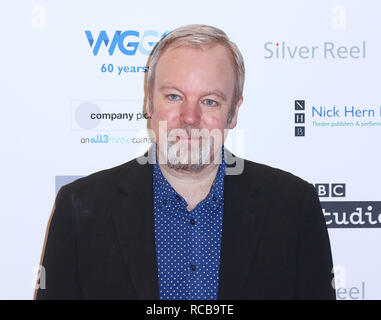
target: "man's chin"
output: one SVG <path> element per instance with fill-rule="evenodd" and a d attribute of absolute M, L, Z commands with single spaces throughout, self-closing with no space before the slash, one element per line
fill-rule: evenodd
<path fill-rule="evenodd" d="M 163 154 L 159 150 L 158 154 L 160 159 L 159 162 L 164 164 L 168 167 L 176 170 L 183 171 L 196 172 L 201 170 L 213 163 L 215 158 L 211 144 L 204 145 L 203 148 L 196 148 L 196 151 L 189 146 L 194 143 L 198 143 L 197 139 L 185 139 L 189 141 L 186 148 L 181 148 L 180 149 L 181 145 L 176 145 L 172 143 L 168 143 L 167 148 L 167 152 Z"/>

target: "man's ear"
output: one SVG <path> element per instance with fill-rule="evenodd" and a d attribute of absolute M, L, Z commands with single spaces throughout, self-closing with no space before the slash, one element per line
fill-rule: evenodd
<path fill-rule="evenodd" d="M 239 108 L 241 105 L 243 101 L 243 96 L 241 96 L 241 97 L 236 104 L 234 109 L 234 113 L 232 118 L 229 124 L 228 123 L 228 128 L 231 129 L 232 129 L 236 126 L 237 122 Z"/>

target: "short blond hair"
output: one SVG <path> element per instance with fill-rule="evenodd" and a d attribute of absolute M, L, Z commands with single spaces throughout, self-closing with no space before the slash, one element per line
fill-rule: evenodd
<path fill-rule="evenodd" d="M 237 45 L 229 39 L 225 32 L 215 27 L 201 24 L 190 24 L 175 29 L 160 40 L 156 45 L 151 54 L 148 64 L 148 79 L 147 84 L 151 102 L 149 106 L 152 112 L 152 98 L 156 66 L 159 59 L 166 49 L 170 46 L 174 48 L 181 47 L 201 48 L 205 46 L 212 46 L 218 43 L 226 47 L 232 55 L 232 62 L 236 77 L 232 105 L 229 113 L 228 122 L 230 122 L 234 114 L 234 107 L 241 97 L 242 97 L 245 77 L 245 69 L 243 57 Z"/>

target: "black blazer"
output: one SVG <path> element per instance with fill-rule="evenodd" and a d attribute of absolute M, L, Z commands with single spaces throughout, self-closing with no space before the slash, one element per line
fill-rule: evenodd
<path fill-rule="evenodd" d="M 159 299 L 158 280 L 154 232 L 152 168 L 150 164 L 141 165 L 134 159 L 122 165 L 87 176 L 62 187 L 58 195 L 48 228 L 42 263 L 44 269 L 40 283 L 41 288 L 36 293 L 36 299 Z M 224 203 L 218 299 L 335 299 L 335 292 L 332 286 L 332 259 L 328 234 L 319 199 L 313 185 L 287 172 L 244 159 L 244 169 L 242 175 L 225 175 Z"/>

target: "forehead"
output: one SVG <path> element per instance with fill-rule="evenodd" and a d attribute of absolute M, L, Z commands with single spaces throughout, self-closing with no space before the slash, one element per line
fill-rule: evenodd
<path fill-rule="evenodd" d="M 162 54 L 157 63 L 155 73 L 155 87 L 168 86 L 172 85 L 178 87 L 190 90 L 205 89 L 217 89 L 229 93 L 234 85 L 235 79 L 235 74 L 232 61 L 232 56 L 229 49 L 218 43 L 211 46 L 205 46 L 198 48 L 184 46 L 178 47 L 168 47 Z"/>

